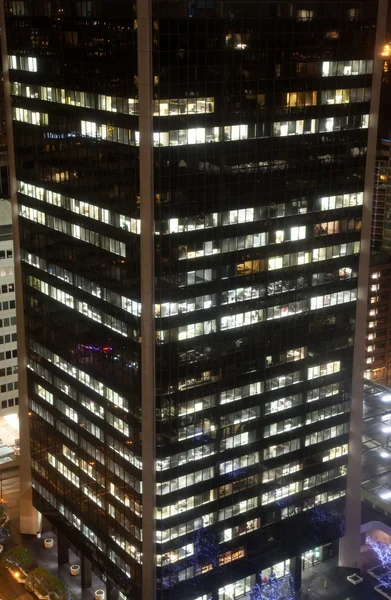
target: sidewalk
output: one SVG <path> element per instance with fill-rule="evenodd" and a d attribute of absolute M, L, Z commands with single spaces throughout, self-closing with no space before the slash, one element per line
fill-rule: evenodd
<path fill-rule="evenodd" d="M 362 575 L 364 579 L 363 583 L 355 586 L 346 580 L 347 576 L 352 574 L 355 570 L 339 567 L 337 565 L 337 559 L 334 557 L 315 566 L 303 572 L 302 579 L 302 589 L 304 593 L 304 597 L 309 588 L 311 600 L 379 600 L 380 596 L 373 588 L 380 582 L 366 574 Z M 327 588 L 323 587 L 326 580 Z"/>
<path fill-rule="evenodd" d="M 70 576 L 70 566 L 74 564 L 80 564 L 80 560 L 70 549 L 69 554 L 70 562 L 59 566 L 57 560 L 57 550 L 56 535 L 52 532 L 45 532 L 42 538 L 39 539 L 31 536 L 21 536 L 21 541 L 30 553 L 34 561 L 37 565 L 46 567 L 55 575 L 59 576 L 60 580 L 71 590 L 77 600 L 94 600 L 94 592 L 99 589 L 107 590 L 105 585 L 93 572 L 92 577 L 92 587 L 84 590 L 81 589 L 81 575 L 75 576 Z M 54 547 L 47 550 L 44 546 L 44 539 L 50 537 L 54 539 Z"/>

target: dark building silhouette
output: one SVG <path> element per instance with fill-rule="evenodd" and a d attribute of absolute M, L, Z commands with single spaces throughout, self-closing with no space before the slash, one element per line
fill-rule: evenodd
<path fill-rule="evenodd" d="M 366 166 L 372 186 L 381 67 L 375 48 L 378 2 L 350 0 L 298 2 L 215 0 L 132 2 L 125 0 L 58 1 L 30 0 L 4 3 L 15 152 L 14 178 L 19 214 L 28 379 L 28 405 L 34 506 L 59 530 L 59 559 L 66 560 L 68 539 L 82 553 L 83 583 L 88 586 L 90 563 L 128 598 L 163 598 L 236 600 L 273 575 L 294 574 L 298 586 L 302 567 L 333 554 L 346 525 L 341 563 L 353 565 L 357 538 L 354 528 L 360 489 L 355 495 L 354 457 L 347 482 L 349 427 L 360 428 L 361 373 L 353 377 L 354 332 L 360 342 L 357 363 L 362 372 L 365 338 L 355 331 L 360 249 L 366 286 L 369 254 L 370 216 L 362 223 L 363 203 L 370 209 L 371 197 L 365 195 Z M 365 332 L 365 299 L 356 320 Z M 354 507 L 344 512 L 347 484 Z"/>

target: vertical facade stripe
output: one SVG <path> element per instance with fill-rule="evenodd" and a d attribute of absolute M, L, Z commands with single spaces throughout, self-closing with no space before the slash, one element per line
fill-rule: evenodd
<path fill-rule="evenodd" d="M 139 156 L 140 174 L 141 222 L 140 255 L 142 317 L 141 322 L 142 344 L 141 354 L 142 420 L 142 456 L 143 470 L 142 477 L 143 491 L 142 495 L 143 515 L 142 521 L 143 541 L 142 595 L 145 599 L 154 600 L 156 596 L 155 529 L 155 456 L 156 452 L 155 435 L 155 356 L 154 289 L 154 224 L 153 157 L 152 48 L 152 13 L 151 0 L 138 0 L 137 5 L 138 34 L 137 38 L 138 56 L 139 104 L 139 120 L 140 142 Z"/>

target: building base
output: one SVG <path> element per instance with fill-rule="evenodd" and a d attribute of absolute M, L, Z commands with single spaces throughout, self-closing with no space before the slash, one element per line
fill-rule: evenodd
<path fill-rule="evenodd" d="M 22 507 L 21 505 L 20 524 L 20 533 L 27 535 L 35 535 L 42 530 L 42 516 L 32 505 L 29 511 L 22 511 Z"/>

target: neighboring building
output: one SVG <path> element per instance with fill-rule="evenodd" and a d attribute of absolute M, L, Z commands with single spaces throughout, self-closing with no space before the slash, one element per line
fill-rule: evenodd
<path fill-rule="evenodd" d="M 390 141 L 389 137 L 381 137 L 375 167 L 372 215 L 371 248 L 372 249 L 368 293 L 367 336 L 366 368 L 365 377 L 370 380 L 375 380 L 384 385 L 391 385 L 391 305 L 389 300 L 391 277 L 391 172 Z M 391 96 L 391 86 L 388 79 L 388 71 L 383 71 L 382 92 L 382 117 L 379 124 L 379 131 L 384 131 L 381 127 L 390 126 L 387 104 Z M 386 44 L 386 56 L 390 55 L 390 46 Z M 388 64 L 386 60 L 385 64 L 388 70 Z"/>
<path fill-rule="evenodd" d="M 370 380 L 376 380 L 379 384 L 387 385 L 391 384 L 391 305 L 390 301 L 391 293 L 391 258 L 389 252 L 374 252 L 371 256 L 371 262 L 369 278 L 368 301 L 367 339 L 366 356 L 366 364 L 365 377 Z"/>
<path fill-rule="evenodd" d="M 14 270 L 11 205 L 9 200 L 0 200 L 0 417 L 10 413 L 17 412 L 19 403 L 18 394 L 18 374 L 17 339 Z"/>
<path fill-rule="evenodd" d="M 376 382 L 365 381 L 364 406 L 363 452 L 362 469 L 362 496 L 365 507 L 364 515 L 367 511 L 375 509 L 387 517 L 391 518 L 391 473 L 390 469 L 391 453 L 391 389 Z"/>
<path fill-rule="evenodd" d="M 367 281 L 370 200 L 366 197 L 365 243 L 360 246 L 368 144 L 370 182 L 375 153 L 374 122 L 368 139 L 369 114 L 377 111 L 381 67 L 374 58 L 378 2 L 371 0 L 239 2 L 235 0 L 137 2 L 103 0 L 54 2 L 30 0 L 5 4 L 11 88 L 17 186 L 25 310 L 33 493 L 34 505 L 59 530 L 59 560 L 66 560 L 67 539 L 82 553 L 83 585 L 89 585 L 90 563 L 122 592 L 133 598 L 162 599 L 232 600 L 247 594 L 255 583 L 266 583 L 271 573 L 293 573 L 299 586 L 303 558 L 333 554 L 343 531 L 351 401 L 353 429 L 361 426 L 360 372 L 352 379 L 360 248 Z M 358 484 L 358 495 L 349 488 L 350 502 L 359 502 L 360 480 L 353 466 L 347 475 Z M 364 331 L 358 353 L 355 369 L 363 369 Z M 357 328 L 365 328 L 365 301 L 361 302 Z M 347 517 L 347 546 L 354 517 Z"/>
<path fill-rule="evenodd" d="M 8 197 L 8 157 L 7 150 L 3 148 L 0 152 L 0 418 L 6 415 L 17 412 L 19 403 L 18 380 L 17 335 L 15 300 L 15 287 L 11 203 Z"/>
<path fill-rule="evenodd" d="M 377 239 L 379 236 L 381 226 L 383 226 L 381 248 L 391 253 L 391 170 L 390 141 L 382 138 L 382 154 L 384 157 L 378 158 L 377 163 L 376 175 L 378 175 L 378 181 L 375 180 L 375 202 L 374 206 L 375 210 L 373 216 L 373 227 L 376 218 L 379 225 Z"/>
<path fill-rule="evenodd" d="M 386 248 L 391 248 L 391 238 L 383 240 L 386 206 L 388 193 L 391 197 L 391 175 L 390 152 L 390 139 L 382 138 L 380 144 L 380 148 L 377 156 L 375 169 L 374 190 L 372 212 L 372 220 L 371 247 L 375 250 L 381 250 L 384 244 Z M 391 226 L 391 220 L 387 220 L 388 226 Z M 389 211 L 391 207 L 390 205 L 387 210 Z"/>

